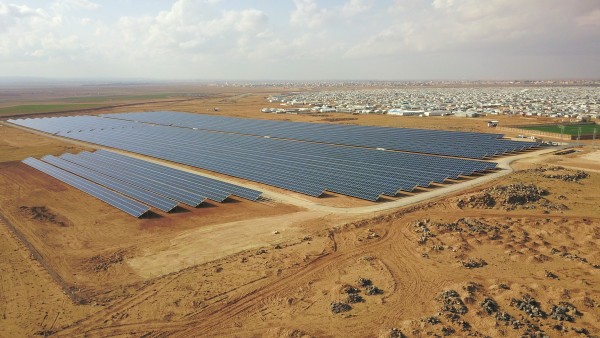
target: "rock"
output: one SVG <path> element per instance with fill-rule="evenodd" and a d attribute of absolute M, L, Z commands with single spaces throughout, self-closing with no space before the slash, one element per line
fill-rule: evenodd
<path fill-rule="evenodd" d="M 427 225 L 429 222 L 428 218 L 424 220 L 419 220 L 413 223 L 413 227 L 416 227 L 415 231 L 422 234 L 417 242 L 421 245 L 426 243 L 429 238 L 434 237 Z"/>
<path fill-rule="evenodd" d="M 372 285 L 372 281 L 369 279 L 360 277 L 358 281 L 359 285 L 359 286 L 364 287 L 371 285 Z"/>
<path fill-rule="evenodd" d="M 470 294 L 473 294 L 477 292 L 481 289 L 482 285 L 479 284 L 474 282 L 468 282 L 467 285 L 464 286 L 463 289 L 464 290 Z"/>
<path fill-rule="evenodd" d="M 442 311 L 445 312 L 457 314 L 464 314 L 468 312 L 468 308 L 464 303 L 457 292 L 453 290 L 445 290 L 438 298 L 442 303 Z"/>
<path fill-rule="evenodd" d="M 531 317 L 547 318 L 547 314 L 542 310 L 539 303 L 534 298 L 529 296 L 530 295 L 525 295 L 522 300 L 514 299 L 514 297 L 511 301 L 511 305 L 524 312 Z"/>
<path fill-rule="evenodd" d="M 392 338 L 404 338 L 406 337 L 399 329 L 395 328 L 391 328 L 389 332 L 389 337 Z"/>
<path fill-rule="evenodd" d="M 464 267 L 468 269 L 479 268 L 483 267 L 487 265 L 487 262 L 480 258 L 476 259 L 470 259 L 466 261 L 463 261 L 461 262 L 463 266 Z"/>
<path fill-rule="evenodd" d="M 498 312 L 499 308 L 497 302 L 492 299 L 488 297 L 486 297 L 481 303 L 480 305 L 483 309 L 488 315 L 492 315 L 494 313 Z"/>
<path fill-rule="evenodd" d="M 348 294 L 353 294 L 361 292 L 359 291 L 361 290 L 350 285 L 344 285 L 346 286 L 342 287 L 342 292 Z"/>
<path fill-rule="evenodd" d="M 382 290 L 377 287 L 373 285 L 369 285 L 365 287 L 365 294 L 370 295 L 375 295 L 382 294 L 383 292 L 383 290 Z"/>
<path fill-rule="evenodd" d="M 581 180 L 589 177 L 589 175 L 586 171 L 578 170 L 574 173 L 560 174 L 546 174 L 542 176 L 546 178 L 557 179 L 558 179 L 569 182 L 578 182 Z"/>
<path fill-rule="evenodd" d="M 364 300 L 359 294 L 355 293 L 349 293 L 348 295 L 347 302 L 351 304 L 357 303 L 364 302 Z"/>
<path fill-rule="evenodd" d="M 332 302 L 330 305 L 331 311 L 336 314 L 338 313 L 350 311 L 352 308 L 349 304 L 338 302 Z"/>
<path fill-rule="evenodd" d="M 431 317 L 427 317 L 422 320 L 424 322 L 432 325 L 436 325 L 440 323 L 440 321 L 438 317 L 436 316 L 429 316 Z"/>
<path fill-rule="evenodd" d="M 491 187 L 478 194 L 473 195 L 467 198 L 458 199 L 457 206 L 461 208 L 467 207 L 476 208 L 491 208 L 499 204 L 508 210 L 512 210 L 519 206 L 525 207 L 528 204 L 541 200 L 545 200 L 544 196 L 549 195 L 548 191 L 531 184 L 516 183 L 509 185 Z M 533 206 L 529 206 L 526 208 L 530 208 Z"/>
<path fill-rule="evenodd" d="M 567 302 L 560 302 L 559 305 L 552 305 L 550 313 L 550 317 L 556 320 L 574 322 L 574 316 L 581 316 L 582 314 L 578 311 L 576 307 L 571 304 Z"/>
<path fill-rule="evenodd" d="M 522 327 L 523 325 L 522 323 L 509 314 L 505 312 L 500 311 L 496 313 L 496 320 L 500 321 L 505 323 L 505 325 L 511 325 L 514 329 L 518 329 Z"/>
<path fill-rule="evenodd" d="M 441 331 L 444 336 L 449 336 L 455 333 L 455 330 L 453 328 L 449 327 L 443 327 Z"/>

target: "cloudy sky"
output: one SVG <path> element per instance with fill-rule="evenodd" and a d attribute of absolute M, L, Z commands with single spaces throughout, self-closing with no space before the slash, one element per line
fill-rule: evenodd
<path fill-rule="evenodd" d="M 0 0 L 0 77 L 105 78 L 290 80 L 357 79 L 403 80 L 420 79 L 533 79 L 600 78 L 600 0 L 285 0 L 37 0 Z"/>

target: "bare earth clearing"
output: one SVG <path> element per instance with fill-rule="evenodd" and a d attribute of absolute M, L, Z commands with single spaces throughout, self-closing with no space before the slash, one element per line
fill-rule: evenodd
<path fill-rule="evenodd" d="M 550 336 L 599 336 L 600 332 L 600 153 L 588 144 L 580 152 L 559 156 L 547 151 L 524 154 L 511 164 L 514 172 L 504 169 L 475 186 L 445 185 L 427 193 L 449 188 L 455 191 L 420 202 L 404 196 L 375 204 L 337 195 L 316 199 L 214 174 L 210 175 L 262 189 L 270 199 L 259 203 L 236 199 L 226 203 L 183 209 L 171 214 L 158 213 L 152 218 L 136 219 L 18 162 L 25 157 L 93 149 L 89 146 L 40 135 L 4 125 L 0 129 L 0 337 L 45 335 L 106 337 L 111 336 L 178 337 L 201 336 L 251 336 L 274 337 L 329 336 L 375 337 L 436 335 L 510 337 L 543 331 Z M 207 89 L 205 98 L 178 104 L 141 106 L 139 110 L 166 109 L 209 113 L 217 106 L 224 115 L 308 121 L 322 121 L 323 116 L 267 115 L 257 111 L 266 104 L 262 98 L 280 89 Z M 490 131 L 481 119 L 358 116 L 352 123 L 414 127 Z M 508 163 L 514 159 L 497 159 Z"/>

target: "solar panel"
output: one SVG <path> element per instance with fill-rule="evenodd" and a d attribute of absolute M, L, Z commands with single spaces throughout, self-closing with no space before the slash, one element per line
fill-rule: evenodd
<path fill-rule="evenodd" d="M 76 155 L 66 153 L 60 156 L 60 158 L 113 178 L 166 197 L 193 207 L 197 207 L 205 201 L 206 197 L 177 188 L 163 182 L 153 180 L 145 176 L 130 172 L 124 173 L 121 168 L 109 165 L 104 162 L 87 159 L 82 154 Z"/>
<path fill-rule="evenodd" d="M 462 157 L 481 158 L 522 150 L 524 146 L 523 142 L 514 143 L 510 141 L 499 139 L 503 136 L 499 134 L 406 128 L 310 123 L 234 118 L 230 117 L 165 111 L 151 112 L 104 114 L 99 116 L 127 121 L 136 121 L 171 126 L 236 133 L 248 135 L 262 136 L 336 144 L 377 148 Z M 528 143 L 527 147 L 538 147 L 538 143 Z"/>
<path fill-rule="evenodd" d="M 195 174 L 158 164 L 109 151 L 103 150 L 97 150 L 94 154 L 106 157 L 130 164 L 137 167 L 151 170 L 186 181 L 226 192 L 227 194 L 231 194 L 254 201 L 261 197 L 262 192 L 257 190 L 252 189 Z"/>
<path fill-rule="evenodd" d="M 96 184 L 44 162 L 31 157 L 21 161 L 24 163 L 69 185 L 77 189 L 87 193 L 135 217 L 140 217 L 150 210 L 148 206 Z"/>
<path fill-rule="evenodd" d="M 170 120 L 173 124 L 196 123 L 196 115 L 175 113 L 153 114 L 123 114 L 137 119 L 152 116 L 151 124 L 108 118 L 113 123 L 138 123 L 143 127 L 103 128 L 89 129 L 89 122 L 84 120 L 81 131 L 59 134 L 74 139 L 195 167 L 317 197 L 328 191 L 373 201 L 377 200 L 383 195 L 393 196 L 402 191 L 410 192 L 417 188 L 495 169 L 497 163 L 461 158 L 452 158 L 405 152 L 383 151 L 367 147 L 350 147 L 321 142 L 301 142 L 293 140 L 242 135 L 243 128 L 250 128 L 252 132 L 273 134 L 290 132 L 292 136 L 303 130 L 307 135 L 331 133 L 334 140 L 346 131 L 351 135 L 365 132 L 364 140 L 378 140 L 371 132 L 377 130 L 393 139 L 397 128 L 364 129 L 360 126 L 345 126 L 343 130 L 331 125 L 283 123 L 279 129 L 268 130 L 263 121 L 210 117 L 203 129 L 181 128 L 165 126 Z M 112 152 L 101 150 L 94 153 L 64 154 L 61 158 L 143 189 L 151 190 L 158 194 L 189 204 L 194 197 L 188 194 L 196 192 L 218 201 L 229 193 L 254 200 L 260 192 L 212 180 L 208 178 Z M 495 154 L 506 150 L 492 147 L 498 136 L 476 133 L 461 133 L 466 140 L 480 140 L 486 153 Z M 424 135 L 439 135 L 438 139 L 452 140 L 456 133 L 435 133 L 438 131 L 403 130 L 417 141 L 423 139 Z M 52 120 L 47 130 L 55 131 L 59 121 Z M 463 152 L 478 146 L 458 146 Z M 69 128 L 77 129 L 76 123 L 70 119 Z M 43 122 L 37 120 L 36 127 L 44 130 Z M 209 131 L 210 128 L 226 131 Z"/>
<path fill-rule="evenodd" d="M 345 148 L 321 144 L 302 143 L 235 135 L 188 131 L 167 127 L 155 127 L 150 134 L 143 130 L 123 132 L 115 131 L 77 133 L 78 139 L 103 145 L 127 150 L 249 179 L 304 193 L 307 187 L 320 193 L 326 190 L 348 194 L 348 187 L 355 187 L 357 197 L 362 198 L 366 195 L 357 190 L 370 186 L 377 190 L 367 192 L 373 197 L 385 192 L 392 194 L 399 190 L 411 191 L 417 185 L 433 181 L 432 177 L 452 177 L 467 171 L 471 172 L 484 170 L 495 165 L 478 161 L 444 158 L 433 158 L 423 155 L 383 152 L 365 149 Z M 442 176 L 435 170 L 428 177 L 428 171 L 436 165 L 428 165 L 429 161 L 439 161 L 444 168 L 439 168 Z M 426 168 L 421 176 L 419 168 Z M 387 186 L 391 182 L 398 186 Z"/>
<path fill-rule="evenodd" d="M 165 212 L 170 212 L 177 206 L 177 202 L 151 192 L 123 182 L 111 178 L 111 177 L 95 172 L 91 170 L 74 164 L 60 158 L 50 155 L 42 157 L 43 161 L 93 182 L 140 201 L 146 204 L 154 207 Z"/>

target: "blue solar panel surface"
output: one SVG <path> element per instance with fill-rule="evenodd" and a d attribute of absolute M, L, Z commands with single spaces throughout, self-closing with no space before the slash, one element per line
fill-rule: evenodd
<path fill-rule="evenodd" d="M 11 123 L 35 129 L 42 130 L 48 133 L 61 135 L 87 130 L 97 130 L 116 129 L 141 128 L 148 125 L 131 121 L 120 121 L 108 119 L 96 116 L 67 116 L 65 117 L 34 118 L 11 120 L 7 121 Z"/>
<path fill-rule="evenodd" d="M 384 195 L 394 196 L 401 191 L 411 192 L 417 187 L 427 187 L 432 184 L 496 168 L 496 163 L 459 158 L 453 158 L 401 152 L 382 151 L 370 148 L 350 147 L 321 143 L 303 142 L 175 127 L 139 123 L 142 127 L 84 128 L 68 133 L 57 132 L 62 136 L 184 164 L 317 197 L 328 191 L 373 201 Z M 66 154 L 60 157 L 65 159 L 112 177 L 140 187 L 149 180 L 158 187 L 153 192 L 190 204 L 182 200 L 181 193 L 187 189 L 203 187 L 207 193 L 226 192 L 243 197 L 241 191 L 228 190 L 224 185 L 214 185 L 202 179 L 156 167 L 152 163 L 105 151 L 99 151 L 93 154 L 85 153 L 77 155 Z M 60 121 L 53 119 L 48 129 L 39 120 L 31 126 L 39 130 L 56 133 Z M 160 186 L 154 177 L 159 174 L 168 178 L 166 186 Z M 176 189 L 180 196 L 166 195 L 168 189 Z M 27 126 L 27 121 L 18 120 L 19 124 Z M 70 119 L 70 128 L 77 127 Z M 127 125 L 137 122 L 123 121 Z M 255 194 L 244 198 L 254 199 Z M 491 141 L 497 136 L 487 136 Z M 116 119 L 103 119 L 113 121 L 122 121 Z"/>
<path fill-rule="evenodd" d="M 150 177 L 131 171 L 126 171 L 124 168 L 112 165 L 104 161 L 95 159 L 87 156 L 85 152 L 76 155 L 70 154 L 62 154 L 60 158 L 116 179 L 138 187 L 147 190 L 193 207 L 197 207 L 205 201 L 206 197 L 195 193 L 172 186 L 170 184 L 154 180 Z"/>
<path fill-rule="evenodd" d="M 130 121 L 136 121 L 164 125 L 262 136 L 346 145 L 376 148 L 442 155 L 481 159 L 539 146 L 536 144 L 498 139 L 503 135 L 496 134 L 403 128 L 311 123 L 277 121 L 235 118 L 229 117 L 165 111 L 149 112 L 105 114 L 99 116 Z"/>
<path fill-rule="evenodd" d="M 22 162 L 61 181 L 73 187 L 89 194 L 127 213 L 135 217 L 140 217 L 150 210 L 148 206 L 94 183 L 61 169 L 49 164 L 33 158 L 28 158 L 22 161 Z"/>
<path fill-rule="evenodd" d="M 124 155 L 104 150 L 97 150 L 94 154 L 130 164 L 134 167 L 155 171 L 187 183 L 198 185 L 202 189 L 209 189 L 222 192 L 228 195 L 235 195 L 250 200 L 255 201 L 259 199 L 262 193 L 261 191 L 247 188 L 237 185 L 198 175 L 162 165 L 134 158 Z"/>
<path fill-rule="evenodd" d="M 177 202 L 168 198 L 162 196 L 112 178 L 81 166 L 72 163 L 60 158 L 48 155 L 41 158 L 42 160 L 59 168 L 111 189 L 115 191 L 166 212 L 170 212 L 177 206 Z"/>

